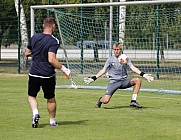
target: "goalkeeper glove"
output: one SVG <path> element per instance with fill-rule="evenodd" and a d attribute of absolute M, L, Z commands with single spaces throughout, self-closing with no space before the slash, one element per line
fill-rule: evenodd
<path fill-rule="evenodd" d="M 87 84 L 89 84 L 93 82 L 97 79 L 96 76 L 91 76 L 93 77 L 88 77 L 84 78 L 84 82 Z"/>
<path fill-rule="evenodd" d="M 70 73 L 71 71 L 63 65 L 62 66 L 61 71 L 64 73 L 68 80 L 70 77 Z"/>
<path fill-rule="evenodd" d="M 152 74 L 146 74 L 143 72 L 141 72 L 140 75 L 141 76 L 148 80 L 148 82 L 150 82 L 154 80 L 154 78 L 150 75 Z"/>

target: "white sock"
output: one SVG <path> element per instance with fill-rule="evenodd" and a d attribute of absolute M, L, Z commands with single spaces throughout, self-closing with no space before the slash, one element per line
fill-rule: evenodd
<path fill-rule="evenodd" d="M 132 96 L 132 100 L 136 101 L 137 95 L 138 94 L 133 94 Z"/>
<path fill-rule="evenodd" d="M 56 122 L 55 118 L 50 118 L 50 124 L 52 124 Z"/>
<path fill-rule="evenodd" d="M 38 115 L 38 109 L 34 109 L 33 112 L 33 118 L 37 113 Z"/>

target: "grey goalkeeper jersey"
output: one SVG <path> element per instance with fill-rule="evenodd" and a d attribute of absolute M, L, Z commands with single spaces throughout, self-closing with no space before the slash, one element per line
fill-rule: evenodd
<path fill-rule="evenodd" d="M 110 83 L 112 83 L 123 80 L 127 78 L 127 68 L 130 67 L 131 67 L 132 63 L 130 59 L 128 60 L 127 64 L 120 64 L 119 60 L 118 59 L 114 54 L 113 56 L 112 56 L 108 59 L 107 60 L 104 66 L 104 68 L 106 68 L 109 75 Z"/>

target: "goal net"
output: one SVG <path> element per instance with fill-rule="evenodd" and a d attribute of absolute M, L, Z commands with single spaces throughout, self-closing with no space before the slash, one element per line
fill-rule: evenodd
<path fill-rule="evenodd" d="M 42 20 L 44 17 L 49 15 L 54 16 L 57 22 L 57 27 L 55 31 L 55 35 L 61 42 L 57 57 L 62 63 L 71 69 L 71 80 L 66 80 L 62 74 L 57 82 L 57 88 L 71 88 L 75 83 L 77 88 L 105 89 L 109 80 L 105 74 L 90 85 L 86 85 L 83 80 L 86 77 L 95 75 L 104 65 L 106 61 L 112 54 L 112 45 L 116 42 L 122 42 L 124 45 L 124 53 L 128 55 L 134 65 L 140 69 L 140 70 L 153 75 L 155 80 L 150 83 L 143 79 L 142 87 L 141 90 L 152 92 L 171 93 L 181 94 L 180 82 L 181 80 L 181 6 L 181 0 L 162 0 L 158 1 L 142 1 L 124 2 L 102 3 L 77 4 L 59 5 L 51 5 L 31 6 L 31 34 L 42 32 Z M 128 76 L 131 78 L 140 76 L 128 69 Z"/>

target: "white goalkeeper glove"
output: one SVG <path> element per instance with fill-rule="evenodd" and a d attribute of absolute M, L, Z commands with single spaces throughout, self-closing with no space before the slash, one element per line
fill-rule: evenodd
<path fill-rule="evenodd" d="M 141 72 L 140 75 L 146 79 L 149 81 L 147 82 L 150 82 L 154 80 L 153 76 L 150 75 L 152 74 L 146 74 L 143 72 Z"/>
<path fill-rule="evenodd" d="M 84 82 L 87 84 L 89 84 L 93 82 L 97 79 L 96 76 L 91 76 L 93 77 L 88 77 L 84 78 Z"/>
<path fill-rule="evenodd" d="M 63 65 L 62 66 L 61 71 L 64 73 L 68 80 L 70 77 L 70 73 L 71 71 Z"/>

